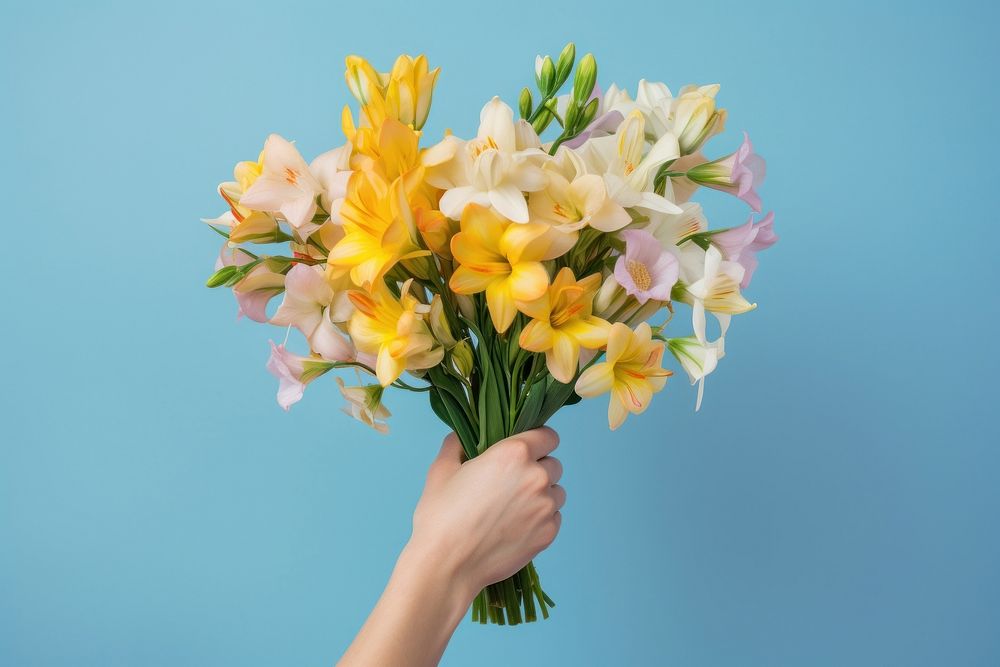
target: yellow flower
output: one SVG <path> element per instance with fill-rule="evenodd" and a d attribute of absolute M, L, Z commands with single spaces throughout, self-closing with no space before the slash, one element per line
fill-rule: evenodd
<path fill-rule="evenodd" d="M 651 340 L 651 327 L 646 323 L 642 323 L 633 331 L 624 323 L 614 323 L 610 332 L 605 360 L 584 371 L 575 385 L 576 393 L 583 397 L 592 397 L 611 391 L 608 414 L 609 426 L 613 430 L 622 424 L 629 413 L 639 414 L 647 408 L 654 393 L 663 389 L 671 372 L 661 367 L 665 343 Z"/>
<path fill-rule="evenodd" d="M 349 332 L 359 352 L 376 356 L 376 376 L 384 388 L 400 377 L 404 370 L 417 370 L 430 368 L 438 364 L 443 357 L 444 351 L 432 334 L 427 322 L 429 307 L 419 302 L 409 291 L 413 280 L 408 280 L 401 288 L 401 296 L 398 300 L 383 282 L 371 294 L 353 290 L 349 296 L 356 309 L 349 323 Z"/>
<path fill-rule="evenodd" d="M 430 71 L 426 57 L 422 55 L 415 58 L 405 54 L 399 56 L 389 73 L 378 73 L 366 59 L 353 55 L 347 57 L 345 77 L 352 94 L 361 104 L 362 115 L 370 127 L 377 127 L 387 118 L 395 119 L 418 130 L 424 125 L 430 108 L 433 91 L 440 68 Z"/>
<path fill-rule="evenodd" d="M 354 128 L 351 116 L 348 112 L 343 118 L 344 132 L 353 145 L 351 160 L 351 168 L 357 171 L 372 171 L 389 183 L 401 176 L 417 176 L 422 180 L 422 172 L 414 175 L 414 170 L 419 164 L 418 133 L 394 119 L 387 119 L 372 128 L 367 127 L 358 129 Z M 409 183 L 409 190 L 414 187 L 415 183 Z"/>
<path fill-rule="evenodd" d="M 327 259 L 331 280 L 349 271 L 353 282 L 369 292 L 399 261 L 429 255 L 428 251 L 420 248 L 411 209 L 407 200 L 403 179 L 398 178 L 389 185 L 373 172 L 357 172 L 351 176 L 348 186 L 348 193 L 339 215 L 343 221 L 344 237 L 331 249 Z"/>
<path fill-rule="evenodd" d="M 595 294 L 601 281 L 601 274 L 593 274 L 579 281 L 575 280 L 572 270 L 566 267 L 558 273 L 546 293 L 535 301 L 517 304 L 521 311 L 533 319 L 522 331 L 519 341 L 522 348 L 534 352 L 545 352 L 548 369 L 555 379 L 563 383 L 571 382 L 577 371 L 581 348 L 598 349 L 606 345 L 611 326 L 608 322 L 592 315 L 592 306 Z"/>
<path fill-rule="evenodd" d="M 516 301 L 532 301 L 544 295 L 549 283 L 549 277 L 542 262 L 562 255 L 573 245 L 573 236 L 560 232 L 543 223 L 513 223 L 492 210 L 475 204 L 468 204 L 462 213 L 460 231 L 451 240 L 452 255 L 459 265 L 448 283 L 456 294 L 467 295 L 485 291 L 487 303 L 494 326 L 501 333 L 508 329 L 517 313 Z"/>

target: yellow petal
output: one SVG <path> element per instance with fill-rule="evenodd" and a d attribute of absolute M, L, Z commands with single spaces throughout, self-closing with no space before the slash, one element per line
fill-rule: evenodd
<path fill-rule="evenodd" d="M 455 293 L 468 295 L 484 291 L 490 285 L 498 280 L 497 275 L 492 273 L 475 271 L 465 266 L 459 266 L 453 274 L 449 282 L 449 286 Z"/>
<path fill-rule="evenodd" d="M 508 329 L 517 313 L 513 297 L 507 280 L 498 280 L 491 283 L 486 289 L 486 298 L 492 321 L 497 331 L 503 333 Z"/>
<path fill-rule="evenodd" d="M 555 379 L 565 384 L 570 383 L 576 374 L 578 367 L 580 348 L 578 344 L 572 337 L 556 331 L 553 338 L 553 347 L 546 352 L 546 360 L 548 369 Z"/>
<path fill-rule="evenodd" d="M 553 330 L 547 321 L 539 320 L 533 320 L 523 329 L 519 338 L 519 344 L 524 349 L 535 352 L 542 352 L 550 348 L 553 343 Z"/>
<path fill-rule="evenodd" d="M 575 388 L 576 393 L 585 398 L 594 397 L 611 391 L 614 383 L 614 375 L 612 365 L 606 362 L 602 362 L 594 365 L 582 373 L 576 383 Z"/>
<path fill-rule="evenodd" d="M 513 298 L 519 301 L 532 301 L 543 296 L 548 288 L 548 274 L 541 262 L 523 262 L 512 266 L 510 275 L 506 280 Z"/>

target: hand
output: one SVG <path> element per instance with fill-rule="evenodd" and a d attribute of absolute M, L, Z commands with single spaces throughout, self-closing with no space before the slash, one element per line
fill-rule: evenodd
<path fill-rule="evenodd" d="M 414 514 L 412 537 L 408 549 L 426 550 L 434 554 L 439 563 L 450 565 L 456 579 L 473 596 L 485 586 L 513 575 L 555 539 L 561 524 L 560 510 L 566 499 L 565 490 L 558 483 L 562 473 L 562 464 L 549 454 L 558 446 L 559 436 L 550 428 L 544 427 L 508 438 L 494 445 L 481 455 L 463 463 L 461 446 L 455 434 L 449 435 L 429 470 L 424 490 Z"/>
<path fill-rule="evenodd" d="M 547 427 L 502 440 L 471 461 L 462 462 L 463 451 L 455 434 L 449 435 L 429 471 L 424 491 L 414 514 L 412 534 L 375 609 L 338 664 L 345 667 L 379 665 L 436 666 L 450 638 L 477 593 L 487 585 L 511 576 L 555 539 L 562 521 L 559 511 L 565 501 L 565 491 L 557 483 L 563 471 L 558 460 L 548 455 L 558 446 L 558 435 Z"/>

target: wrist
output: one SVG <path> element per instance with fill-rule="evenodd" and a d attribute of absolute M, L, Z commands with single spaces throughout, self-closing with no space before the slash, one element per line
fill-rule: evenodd
<path fill-rule="evenodd" d="M 451 549 L 439 542 L 412 537 L 400 554 L 393 576 L 399 576 L 417 587 L 431 591 L 436 596 L 441 596 L 442 602 L 461 617 L 468 609 L 481 587 L 471 580 L 466 562 L 458 554 L 456 549 Z"/>

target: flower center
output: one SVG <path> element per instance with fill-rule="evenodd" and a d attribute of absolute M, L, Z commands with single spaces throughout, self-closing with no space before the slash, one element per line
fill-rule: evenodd
<path fill-rule="evenodd" d="M 624 174 L 627 176 L 634 172 L 636 167 L 632 161 L 626 161 L 624 167 Z"/>
<path fill-rule="evenodd" d="M 299 176 L 298 172 L 286 166 L 285 171 L 285 180 L 288 184 L 292 185 L 296 184 Z"/>
<path fill-rule="evenodd" d="M 499 150 L 499 148 L 492 136 L 488 136 L 482 140 L 469 142 L 468 149 L 473 160 L 486 151 L 491 149 L 495 150 Z"/>
<path fill-rule="evenodd" d="M 626 268 L 636 287 L 639 291 L 647 291 L 650 287 L 652 283 L 652 277 L 647 266 L 639 261 L 629 259 L 626 263 Z"/>

